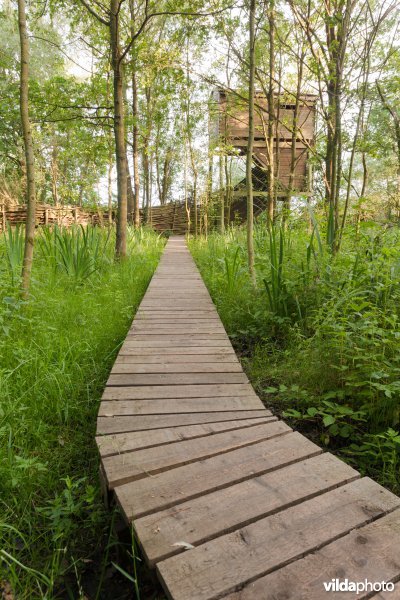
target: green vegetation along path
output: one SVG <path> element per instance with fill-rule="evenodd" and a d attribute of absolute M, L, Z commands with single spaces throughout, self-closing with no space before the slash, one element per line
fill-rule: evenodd
<path fill-rule="evenodd" d="M 114 492 L 127 521 L 132 522 L 146 560 L 156 571 L 168 597 L 175 600 L 209 600 L 221 598 L 236 600 L 296 599 L 319 600 L 342 595 L 325 589 L 335 579 L 357 582 L 397 582 L 400 578 L 400 499 L 308 440 L 267 411 L 248 382 L 183 238 L 174 237 L 170 240 L 115 363 L 104 392 L 98 418 L 98 444 L 102 460 L 102 472 L 108 488 Z M 371 591 L 356 594 L 347 592 L 346 598 L 371 598 Z M 399 598 L 397 586 L 387 597 Z"/>

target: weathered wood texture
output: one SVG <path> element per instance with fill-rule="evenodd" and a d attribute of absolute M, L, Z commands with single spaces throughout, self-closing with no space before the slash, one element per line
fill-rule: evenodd
<path fill-rule="evenodd" d="M 107 225 L 109 217 L 108 212 L 101 209 L 96 210 L 70 205 L 57 205 L 59 206 L 37 204 L 35 218 L 37 226 L 57 225 L 63 227 L 70 227 L 74 225 Z M 190 216 L 190 224 L 191 232 L 194 228 L 194 208 L 189 206 L 187 211 L 184 202 L 172 202 L 161 206 L 156 206 L 151 208 L 148 215 L 148 224 L 157 232 L 171 232 L 178 235 L 188 233 L 188 212 Z M 12 206 L 6 206 L 0 203 L 0 231 L 5 230 L 7 223 L 13 226 L 25 223 L 27 214 L 27 205 L 16 204 Z M 110 219 L 115 220 L 115 210 Z M 144 216 L 142 210 L 141 220 Z"/>
<path fill-rule="evenodd" d="M 97 437 L 104 483 L 113 491 L 127 522 L 132 523 L 148 565 L 155 567 L 168 598 L 176 600 L 314 600 L 340 598 L 343 592 L 326 592 L 324 585 L 333 579 L 359 581 L 398 581 L 400 577 L 400 499 L 368 478 L 361 478 L 356 471 L 274 417 L 262 404 L 247 380 L 183 239 L 171 238 L 113 368 L 99 409 Z M 370 595 L 346 593 L 346 598 L 364 598 Z M 389 592 L 376 598 L 392 598 Z M 398 598 L 399 585 L 392 596 Z"/>
<path fill-rule="evenodd" d="M 296 107 L 295 98 L 290 98 L 285 95 L 275 96 L 274 127 L 274 167 L 278 193 L 286 193 L 288 189 L 292 164 L 292 136 L 295 136 L 295 153 L 293 190 L 300 192 L 308 192 L 310 184 L 308 180 L 308 161 L 310 149 L 314 146 L 315 111 L 316 95 L 303 94 L 299 100 L 298 114 L 296 121 L 294 116 Z M 215 141 L 220 140 L 243 154 L 247 146 L 249 131 L 248 102 L 239 95 L 221 90 L 216 90 L 214 98 L 217 104 L 214 131 Z M 259 91 L 255 93 L 254 138 L 254 162 L 264 170 L 268 165 L 269 161 L 265 134 L 267 123 L 269 118 L 267 100 L 263 92 Z"/>

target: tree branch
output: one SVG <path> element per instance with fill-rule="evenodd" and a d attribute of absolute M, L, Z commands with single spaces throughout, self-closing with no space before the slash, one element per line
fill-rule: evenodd
<path fill-rule="evenodd" d="M 110 21 L 104 18 L 95 11 L 86 0 L 80 0 L 80 1 L 90 14 L 95 17 L 98 21 L 107 26 L 111 25 L 110 24 Z"/>

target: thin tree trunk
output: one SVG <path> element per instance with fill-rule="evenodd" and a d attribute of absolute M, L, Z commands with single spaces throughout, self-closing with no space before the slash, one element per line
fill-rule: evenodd
<path fill-rule="evenodd" d="M 267 141 L 268 155 L 267 182 L 268 202 L 268 217 L 271 224 L 274 220 L 275 204 L 274 150 L 274 127 L 275 115 L 274 90 L 275 68 L 274 69 L 275 58 L 274 54 L 275 50 L 275 4 L 274 0 L 269 0 L 268 20 L 269 24 L 269 76 L 268 95 L 267 99 L 268 105 L 268 125 L 267 129 L 268 133 Z"/>
<path fill-rule="evenodd" d="M 163 170 L 163 174 L 161 184 L 161 188 L 160 201 L 161 205 L 165 205 L 167 201 L 168 193 L 170 189 L 171 181 L 171 165 L 173 158 L 173 152 L 172 148 L 168 148 L 166 154 L 164 161 Z"/>
<path fill-rule="evenodd" d="M 225 155 L 224 160 L 225 179 L 226 185 L 226 210 L 225 221 L 229 226 L 230 220 L 231 197 L 232 188 L 231 190 L 231 179 L 228 162 L 228 157 L 229 156 Z"/>
<path fill-rule="evenodd" d="M 362 151 L 362 155 L 363 175 L 362 186 L 359 201 L 359 205 L 356 217 L 356 238 L 358 241 L 360 227 L 361 215 L 361 202 L 365 195 L 366 188 L 368 183 L 368 169 L 366 161 L 366 153 Z"/>
<path fill-rule="evenodd" d="M 140 186 L 139 163 L 139 147 L 138 140 L 139 136 L 138 119 L 138 91 L 136 71 L 136 65 L 134 64 L 132 68 L 132 102 L 133 124 L 133 165 L 134 187 L 135 200 L 134 219 L 134 224 L 137 229 L 140 225 Z"/>
<path fill-rule="evenodd" d="M 296 145 L 299 129 L 298 122 L 300 103 L 300 98 L 303 75 L 303 69 L 305 54 L 303 47 L 300 53 L 300 59 L 298 67 L 296 92 L 294 112 L 293 113 L 292 131 L 291 140 L 291 156 L 288 191 L 284 206 L 283 221 L 286 222 L 290 215 L 291 205 L 291 199 L 294 191 L 296 164 L 297 164 Z"/>
<path fill-rule="evenodd" d="M 135 200 L 135 196 L 134 191 L 132 185 L 132 179 L 130 174 L 130 170 L 128 162 L 127 163 L 127 212 L 129 224 L 134 222 Z"/>
<path fill-rule="evenodd" d="M 198 216 L 197 197 L 198 175 L 197 169 L 194 157 L 193 150 L 190 143 L 190 150 L 191 164 L 193 175 L 193 201 L 194 217 L 193 215 L 194 221 L 194 234 L 196 238 L 198 235 Z"/>
<path fill-rule="evenodd" d="M 126 256 L 127 209 L 127 167 L 125 137 L 123 79 L 119 33 L 119 11 L 120 5 L 119 0 L 110 0 L 110 41 L 112 57 L 114 95 L 114 123 L 115 145 L 117 178 L 118 200 L 117 222 L 116 233 L 116 256 L 122 258 Z"/>
<path fill-rule="evenodd" d="M 25 0 L 18 0 L 18 21 L 20 40 L 21 61 L 20 72 L 20 111 L 25 151 L 27 184 L 26 192 L 27 210 L 27 215 L 25 233 L 25 242 L 22 272 L 22 288 L 24 296 L 28 294 L 33 260 L 35 225 L 36 193 L 35 178 L 35 163 L 31 127 L 29 115 L 29 41 L 26 20 L 26 11 Z"/>
<path fill-rule="evenodd" d="M 220 198 L 220 231 L 222 235 L 225 230 L 225 197 L 224 182 L 223 159 L 222 151 L 220 148 L 219 163 L 219 176 Z"/>
<path fill-rule="evenodd" d="M 110 144 L 109 154 L 108 161 L 108 220 L 110 227 L 112 224 L 112 220 L 113 222 L 112 215 L 112 171 L 113 163 L 112 156 L 113 158 L 111 142 Z"/>
<path fill-rule="evenodd" d="M 204 233 L 207 239 L 208 233 L 208 220 L 209 212 L 212 202 L 212 195 L 213 173 L 213 152 L 210 147 L 209 150 L 208 174 L 207 179 L 207 189 L 206 200 L 204 208 Z"/>
<path fill-rule="evenodd" d="M 59 204 L 58 189 L 58 174 L 59 170 L 58 165 L 58 151 L 55 140 L 53 140 L 52 148 L 51 161 L 51 185 L 53 202 L 54 206 Z"/>
<path fill-rule="evenodd" d="M 132 94 L 132 116 L 133 120 L 132 137 L 133 172 L 134 188 L 134 225 L 137 229 L 140 225 L 140 186 L 139 163 L 139 145 L 138 140 L 139 136 L 138 123 L 138 96 L 137 73 L 137 66 L 135 44 L 133 43 L 131 51 L 132 58 L 131 62 L 132 76 L 131 74 Z M 131 16 L 131 32 L 132 38 L 135 34 L 136 10 L 135 0 L 130 0 L 129 4 Z"/>
<path fill-rule="evenodd" d="M 185 139 L 184 146 L 184 198 L 185 208 L 187 216 L 187 235 L 191 234 L 190 233 L 191 222 L 190 221 L 190 208 L 188 200 L 188 195 L 187 166 L 187 146 L 186 141 Z"/>
<path fill-rule="evenodd" d="M 113 158 L 113 149 L 112 130 L 109 128 L 107 137 L 108 137 L 107 144 L 108 142 L 108 223 L 110 227 L 113 223 L 112 206 L 112 180 Z M 111 65 L 109 65 L 107 72 L 106 99 L 107 105 L 108 107 L 110 100 L 110 87 L 111 69 Z"/>
<path fill-rule="evenodd" d="M 255 14 L 256 0 L 250 0 L 249 23 L 249 117 L 249 131 L 246 161 L 246 176 L 247 198 L 247 236 L 248 264 L 250 276 L 255 285 L 254 253 L 253 224 L 253 196 L 252 173 L 252 164 L 254 140 L 254 99 L 255 61 Z"/>

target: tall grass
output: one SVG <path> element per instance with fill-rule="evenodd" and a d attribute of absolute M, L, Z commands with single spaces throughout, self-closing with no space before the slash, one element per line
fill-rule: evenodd
<path fill-rule="evenodd" d="M 202 239 L 191 241 L 191 248 L 227 329 L 242 356 L 253 382 L 264 399 L 277 410 L 301 418 L 302 425 L 314 433 L 322 443 L 341 451 L 352 443 L 362 446 L 363 435 L 385 436 L 385 442 L 378 446 L 386 449 L 391 462 L 390 469 L 381 457 L 374 462 L 373 475 L 396 490 L 400 488 L 399 475 L 388 482 L 386 473 L 394 473 L 393 460 L 400 466 L 400 437 L 387 434 L 388 429 L 398 430 L 400 418 L 400 262 L 399 233 L 397 229 L 387 230 L 371 224 L 365 224 L 358 239 L 351 228 L 347 230 L 340 253 L 335 257 L 322 241 L 330 233 L 321 231 L 317 218 L 311 213 L 309 223 L 292 221 L 287 231 L 258 222 L 255 229 L 257 288 L 252 287 L 246 273 L 246 248 L 245 231 L 240 228 L 229 231 L 229 237 L 213 233 L 207 242 Z M 367 461 L 361 459 L 359 449 L 346 454 L 361 468 L 367 469 Z M 236 282 L 231 273 L 233 269 L 241 274 L 241 280 Z M 226 266 L 226 256 L 231 256 L 230 271 Z M 346 434 L 353 431 L 351 440 Z M 368 438 L 369 449 L 373 442 Z"/>
<path fill-rule="evenodd" d="M 17 225 L 16 227 L 12 227 L 8 224 L 3 234 L 2 244 L 0 244 L 0 258 L 2 255 L 5 259 L 6 266 L 10 277 L 12 285 L 16 284 L 20 275 L 23 260 L 24 246 L 24 231 L 22 225 Z"/>
<path fill-rule="evenodd" d="M 112 260 L 110 251 L 111 247 L 110 240 L 111 233 L 109 229 L 79 226 L 68 228 L 42 228 L 38 237 L 38 249 L 41 257 L 57 272 L 64 272 L 78 282 L 88 278 L 106 262 Z"/>
<path fill-rule="evenodd" d="M 96 417 L 100 396 L 116 353 L 158 261 L 164 243 L 153 234 L 146 231 L 130 232 L 132 251 L 126 261 L 113 262 L 113 234 L 97 229 L 68 231 L 55 229 L 39 232 L 32 277 L 32 286 L 29 301 L 20 301 L 16 279 L 5 260 L 0 265 L 0 579 L 8 581 L 19 599 L 56 597 L 58 588 L 72 579 L 76 584 L 71 597 L 77 598 L 81 576 L 100 547 L 110 525 L 110 515 L 103 509 L 98 480 L 98 459 L 94 441 Z M 3 257 L 10 234 L 2 243 Z M 13 242 L 20 233 L 11 232 Z"/>

